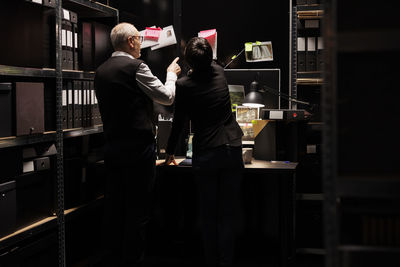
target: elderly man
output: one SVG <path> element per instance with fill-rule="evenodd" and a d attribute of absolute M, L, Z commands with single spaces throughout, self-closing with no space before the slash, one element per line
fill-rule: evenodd
<path fill-rule="evenodd" d="M 105 138 L 105 164 L 107 172 L 107 180 L 105 198 L 105 253 L 105 266 L 141 266 L 143 260 L 145 236 L 145 227 L 149 219 L 149 209 L 155 174 L 155 132 L 153 108 L 153 101 L 166 105 L 172 104 L 175 96 L 175 83 L 181 70 L 177 63 L 178 57 L 167 67 L 167 76 L 165 84 L 152 74 L 149 68 L 143 61 L 139 60 L 141 43 L 143 38 L 132 24 L 126 23 L 120 23 L 113 28 L 110 35 L 111 41 L 115 51 L 110 58 L 97 68 L 95 78 L 95 88 L 103 123 Z"/>

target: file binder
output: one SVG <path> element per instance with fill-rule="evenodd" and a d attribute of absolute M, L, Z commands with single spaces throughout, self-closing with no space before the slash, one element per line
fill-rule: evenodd
<path fill-rule="evenodd" d="M 317 71 L 322 71 L 323 69 L 324 60 L 323 59 L 323 37 L 318 37 L 317 40 L 317 65 L 316 67 Z"/>
<path fill-rule="evenodd" d="M 0 83 L 0 137 L 4 137 L 11 136 L 12 134 L 12 84 L 10 83 Z"/>
<path fill-rule="evenodd" d="M 17 136 L 44 132 L 44 87 L 43 83 L 20 82 L 16 82 L 15 84 L 16 104 L 15 109 L 16 107 L 16 134 Z"/>
<path fill-rule="evenodd" d="M 78 38 L 79 34 L 78 27 L 78 17 L 76 13 L 70 11 L 70 16 L 72 27 L 72 40 L 73 62 L 73 66 L 72 66 L 74 70 L 78 70 L 79 68 L 78 49 L 78 45 L 79 41 Z"/>
<path fill-rule="evenodd" d="M 90 22 L 82 22 L 81 26 L 82 28 L 81 32 L 82 36 L 80 42 L 80 49 L 81 47 L 80 54 L 80 59 L 81 69 L 84 70 L 89 71 L 94 70 L 93 57 L 92 53 L 93 49 L 92 50 L 93 44 L 92 46 L 93 41 L 92 26 Z"/>
<path fill-rule="evenodd" d="M 300 72 L 305 72 L 306 70 L 306 54 L 305 50 L 306 50 L 305 42 L 306 38 L 304 37 L 298 37 L 297 42 L 297 71 Z"/>
<path fill-rule="evenodd" d="M 90 81 L 86 81 L 86 117 L 86 127 L 89 127 L 93 125 L 92 120 L 92 107 L 91 94 Z"/>
<path fill-rule="evenodd" d="M 74 128 L 77 128 L 82 127 L 82 121 L 81 102 L 81 88 L 82 88 L 80 80 L 74 80 L 73 84 L 74 90 L 74 103 L 73 101 L 74 109 Z"/>
<path fill-rule="evenodd" d="M 67 86 L 68 100 L 67 107 L 68 115 L 68 119 L 67 128 L 73 128 L 74 120 L 74 115 L 73 102 L 74 98 L 73 81 L 71 80 L 67 80 Z"/>
<path fill-rule="evenodd" d="M 92 115 L 92 125 L 97 125 L 101 124 L 101 120 L 99 111 L 98 106 L 97 100 L 94 88 L 94 82 L 90 80 L 91 99 Z"/>
<path fill-rule="evenodd" d="M 62 30 L 62 48 L 64 53 L 63 54 L 63 69 L 67 69 L 72 70 L 73 68 L 73 32 L 71 20 L 71 12 L 65 9 L 63 9 Z"/>
<path fill-rule="evenodd" d="M 67 129 L 68 127 L 68 111 L 67 106 L 68 100 L 67 93 L 68 95 L 67 88 L 65 80 L 63 83 L 62 94 L 62 129 Z"/>
<path fill-rule="evenodd" d="M 93 47 L 94 51 L 92 55 L 94 56 L 93 62 L 94 64 L 94 69 L 98 67 L 99 66 L 110 57 L 113 51 L 113 48 L 109 37 L 112 29 L 113 28 L 108 25 L 102 24 L 101 23 L 93 22 L 92 25 L 92 29 L 93 27 L 92 33 L 94 34 L 93 39 L 94 40 Z"/>
<path fill-rule="evenodd" d="M 297 0 L 297 5 L 306 5 L 307 4 L 307 0 Z"/>
<path fill-rule="evenodd" d="M 102 121 L 99 106 L 98 101 L 95 90 L 93 92 L 93 98 L 94 108 L 93 106 L 94 114 L 94 125 L 97 125 L 102 124 Z M 94 88 L 94 82 L 92 82 L 92 88 Z"/>
<path fill-rule="evenodd" d="M 306 62 L 306 71 L 316 71 L 316 38 L 314 37 L 307 37 L 307 43 Z"/>
<path fill-rule="evenodd" d="M 82 103 L 81 107 L 82 113 L 82 127 L 87 127 L 87 81 L 82 81 L 82 91 L 81 89 L 82 95 L 81 94 L 82 99 Z"/>

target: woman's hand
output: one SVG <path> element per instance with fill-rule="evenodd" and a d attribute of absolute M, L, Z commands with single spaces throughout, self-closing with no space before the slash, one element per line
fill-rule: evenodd
<path fill-rule="evenodd" d="M 166 154 L 166 156 L 165 161 L 159 164 L 157 164 L 157 166 L 161 166 L 170 165 L 172 163 L 174 165 L 178 165 L 176 161 L 175 160 L 174 155 L 172 155 Z"/>

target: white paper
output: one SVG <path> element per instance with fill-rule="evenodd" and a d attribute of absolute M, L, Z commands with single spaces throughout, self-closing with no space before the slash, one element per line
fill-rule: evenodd
<path fill-rule="evenodd" d="M 42 0 L 32 0 L 32 2 L 40 4 L 42 4 Z"/>
<path fill-rule="evenodd" d="M 306 146 L 307 154 L 315 154 L 317 152 L 317 148 L 316 145 L 308 145 Z"/>
<path fill-rule="evenodd" d="M 317 38 L 313 37 L 308 37 L 307 40 L 307 51 L 315 51 L 316 49 L 316 41 L 315 39 Z"/>
<path fill-rule="evenodd" d="M 67 43 L 66 45 L 69 47 L 72 47 L 72 33 L 71 31 L 67 31 L 67 40 L 66 44 Z"/>
<path fill-rule="evenodd" d="M 62 106 L 66 106 L 67 104 L 67 94 L 66 90 L 62 90 Z"/>
<path fill-rule="evenodd" d="M 155 45 L 159 44 L 158 41 L 159 40 L 145 39 L 144 40 L 141 45 L 141 49 L 147 48 Z M 145 31 L 147 30 L 143 30 L 139 32 L 140 36 L 145 36 Z M 156 26 L 152 26 L 149 28 L 156 28 Z"/>
<path fill-rule="evenodd" d="M 82 105 L 82 90 L 78 90 L 78 104 L 81 105 Z"/>
<path fill-rule="evenodd" d="M 67 44 L 67 37 L 66 30 L 63 29 L 62 32 L 61 40 L 62 44 L 62 46 L 66 46 Z"/>
<path fill-rule="evenodd" d="M 76 33 L 74 33 L 75 37 L 74 42 L 74 47 L 77 48 L 78 48 L 78 34 Z"/>
<path fill-rule="evenodd" d="M 73 100 L 72 97 L 73 99 L 73 94 L 72 90 L 68 90 L 68 104 L 73 104 Z"/>
<path fill-rule="evenodd" d="M 34 171 L 34 163 L 33 161 L 29 161 L 27 162 L 23 162 L 23 173 L 30 172 Z"/>
<path fill-rule="evenodd" d="M 273 57 L 272 42 L 270 41 L 263 41 L 265 42 L 253 43 L 252 44 L 252 51 L 250 52 L 245 52 L 246 62 L 256 62 L 269 61 L 273 61 Z"/>
<path fill-rule="evenodd" d="M 74 90 L 74 104 L 79 104 L 78 91 L 79 90 Z"/>
<path fill-rule="evenodd" d="M 95 91 L 93 90 L 91 90 L 91 104 L 95 104 Z"/>
<path fill-rule="evenodd" d="M 151 47 L 151 50 L 154 50 L 171 45 L 173 45 L 177 43 L 173 27 L 171 24 L 170 26 L 164 27 L 160 34 L 159 41 L 158 39 L 159 44 L 156 45 Z"/>
<path fill-rule="evenodd" d="M 298 37 L 297 42 L 297 50 L 300 51 L 305 51 L 305 37 Z"/>
<path fill-rule="evenodd" d="M 68 10 L 63 9 L 63 19 L 68 20 L 70 20 L 70 14 Z"/>

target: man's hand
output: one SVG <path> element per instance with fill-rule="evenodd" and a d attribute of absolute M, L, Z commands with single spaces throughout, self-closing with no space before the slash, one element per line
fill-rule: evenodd
<path fill-rule="evenodd" d="M 179 57 L 176 57 L 168 67 L 167 70 L 167 72 L 174 72 L 177 76 L 181 73 L 181 69 L 179 65 L 178 66 L 177 62 L 179 59 Z"/>
<path fill-rule="evenodd" d="M 169 155 L 167 154 L 164 162 L 163 162 L 159 164 L 157 164 L 157 166 L 161 166 L 170 165 L 172 162 L 174 165 L 178 165 L 176 161 L 175 160 L 174 155 Z"/>

